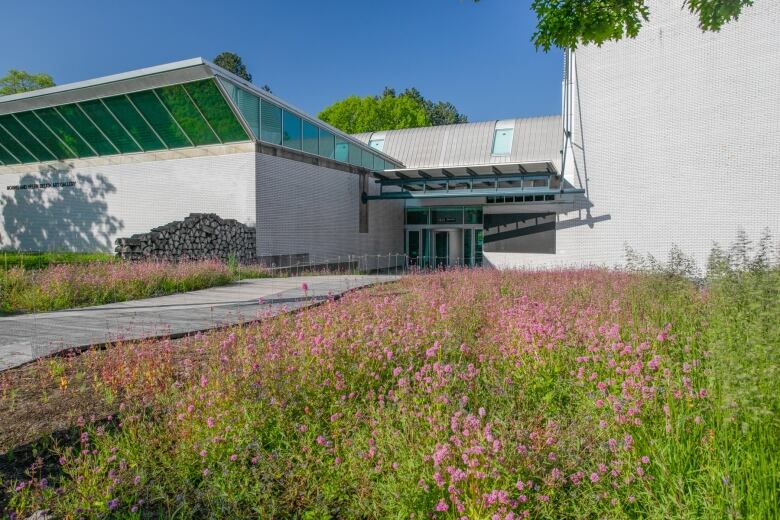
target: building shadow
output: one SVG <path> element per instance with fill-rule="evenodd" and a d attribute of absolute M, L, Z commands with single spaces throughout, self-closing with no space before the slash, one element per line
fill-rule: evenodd
<path fill-rule="evenodd" d="M 0 204 L 2 208 L 3 232 L 0 236 L 0 248 L 5 249 L 36 251 L 82 251 L 87 252 L 102 251 L 109 252 L 113 250 L 112 238 L 124 227 L 122 221 L 108 214 L 107 195 L 116 192 L 116 188 L 104 175 L 84 175 L 72 172 L 71 166 L 43 169 L 37 173 L 26 174 L 19 178 L 17 185 L 1 186 Z"/>

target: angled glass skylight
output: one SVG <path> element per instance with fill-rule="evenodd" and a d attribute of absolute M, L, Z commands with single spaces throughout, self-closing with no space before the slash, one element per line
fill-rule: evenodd
<path fill-rule="evenodd" d="M 54 87 L 0 98 L 0 166 L 151 152 L 242 142 L 258 141 L 370 169 L 401 167 L 397 161 L 289 105 L 207 61 L 199 58 L 87 81 Z"/>

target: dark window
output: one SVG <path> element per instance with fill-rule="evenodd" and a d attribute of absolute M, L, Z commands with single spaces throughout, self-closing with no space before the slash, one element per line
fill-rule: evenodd
<path fill-rule="evenodd" d="M 446 208 L 440 209 L 432 208 L 431 213 L 431 224 L 463 224 L 463 207 L 458 208 Z"/>
<path fill-rule="evenodd" d="M 408 208 L 406 211 L 406 225 L 428 225 L 428 216 L 429 210 L 426 208 Z"/>

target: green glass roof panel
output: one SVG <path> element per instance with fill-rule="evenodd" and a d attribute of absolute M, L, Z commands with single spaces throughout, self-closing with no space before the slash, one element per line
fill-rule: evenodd
<path fill-rule="evenodd" d="M 121 153 L 127 153 L 142 152 L 141 148 L 134 142 L 132 138 L 122 127 L 113 116 L 106 108 L 100 100 L 93 100 L 79 103 L 79 105 L 89 117 L 100 129 L 113 144 Z"/>
<path fill-rule="evenodd" d="M 28 163 L 35 162 L 38 160 L 34 157 L 15 140 L 0 124 L 0 144 L 10 153 L 14 156 L 22 163 Z"/>
<path fill-rule="evenodd" d="M 107 107 L 127 131 L 131 134 L 138 144 L 142 147 L 144 151 L 152 151 L 164 149 L 165 146 L 126 96 L 122 95 L 105 98 L 103 101 Z"/>
<path fill-rule="evenodd" d="M 56 110 L 78 133 L 99 155 L 109 155 L 116 154 L 117 150 L 106 138 L 95 125 L 76 104 L 58 106 Z"/>
<path fill-rule="evenodd" d="M 15 158 L 3 145 L 3 137 L 0 133 L 0 160 L 3 164 L 8 165 L 15 164 L 19 164 L 20 161 Z"/>
<path fill-rule="evenodd" d="M 78 157 L 91 157 L 97 155 L 90 147 L 80 136 L 53 107 L 49 107 L 35 111 L 36 115 L 50 128 L 69 149 L 76 153 Z"/>
<path fill-rule="evenodd" d="M 47 149 L 56 155 L 57 159 L 71 159 L 76 157 L 75 153 L 69 149 L 58 138 L 34 113 L 29 111 L 15 114 L 17 118 L 44 146 Z"/>
<path fill-rule="evenodd" d="M 209 79 L 186 84 L 185 88 L 213 129 L 223 142 L 249 141 L 249 137 L 241 125 L 213 80 Z"/>
<path fill-rule="evenodd" d="M 130 99 L 146 120 L 154 129 L 159 137 L 164 141 L 168 148 L 178 148 L 191 146 L 190 142 L 155 94 L 154 91 L 150 90 L 129 94 Z"/>
<path fill-rule="evenodd" d="M 0 116 L 0 124 L 25 148 L 35 157 L 32 162 L 41 161 L 53 161 L 58 159 L 48 150 L 29 132 L 15 119 L 13 115 L 7 115 L 5 116 Z"/>
<path fill-rule="evenodd" d="M 196 146 L 203 145 L 218 144 L 219 140 L 201 115 L 198 109 L 192 102 L 190 98 L 181 85 L 173 85 L 156 89 L 156 92 L 164 104 L 187 135 Z"/>

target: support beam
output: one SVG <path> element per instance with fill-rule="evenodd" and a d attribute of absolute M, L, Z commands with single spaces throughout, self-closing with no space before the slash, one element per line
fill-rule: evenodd
<path fill-rule="evenodd" d="M 458 181 L 469 182 L 474 182 L 495 183 L 496 181 L 503 182 L 527 180 L 546 180 L 555 174 L 540 172 L 539 173 L 521 174 L 504 174 L 500 176 L 493 176 L 489 175 L 479 176 L 480 175 L 451 177 L 432 179 L 412 179 L 406 176 L 402 179 L 390 179 L 381 181 L 383 185 L 389 186 L 393 185 L 397 186 L 403 184 L 429 184 L 432 182 L 449 182 L 454 183 Z M 404 175 L 397 172 L 395 173 L 399 175 Z"/>
<path fill-rule="evenodd" d="M 486 189 L 434 190 L 420 190 L 413 192 L 408 191 L 394 192 L 386 192 L 379 195 L 368 195 L 365 200 L 380 200 L 401 199 L 424 198 L 455 198 L 487 196 L 516 196 L 521 195 L 526 196 L 565 195 L 569 194 L 573 195 L 586 193 L 584 189 L 565 189 L 561 191 L 557 189 L 539 188 L 490 188 Z"/>

